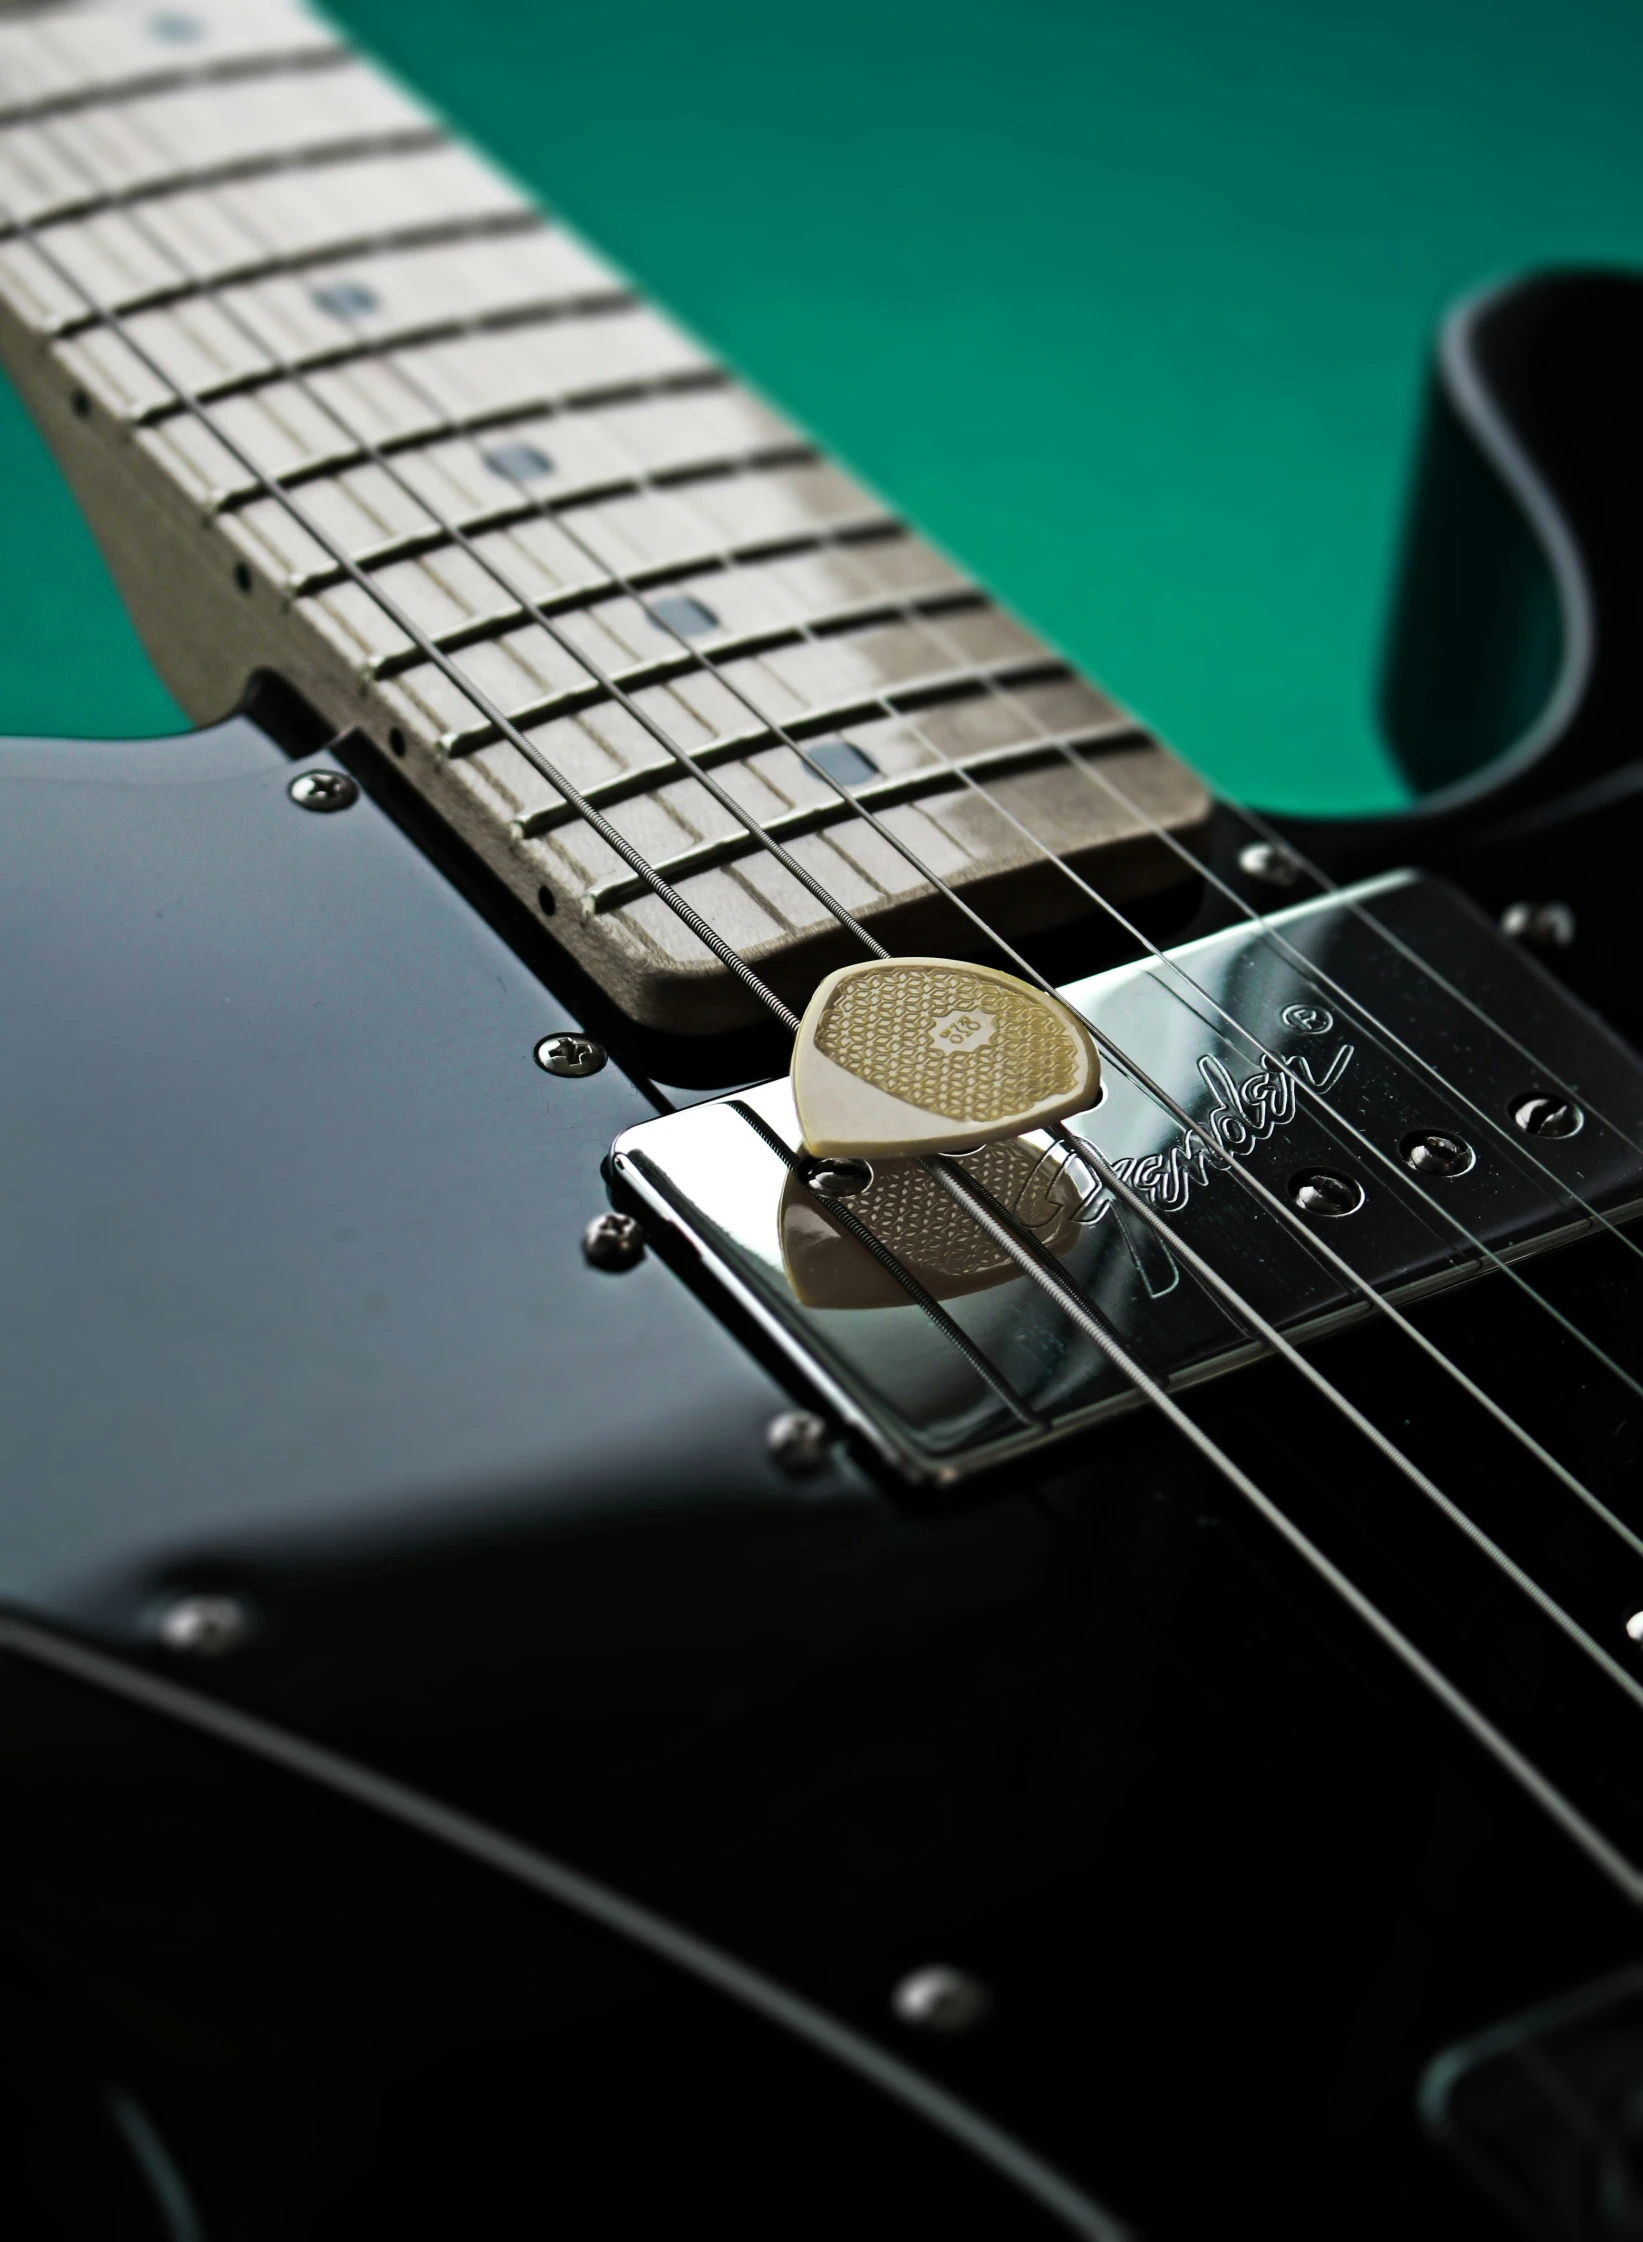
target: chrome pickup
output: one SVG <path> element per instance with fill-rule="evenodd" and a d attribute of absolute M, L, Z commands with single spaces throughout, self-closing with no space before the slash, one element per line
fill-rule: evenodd
<path fill-rule="evenodd" d="M 1253 1361 L 1263 1350 L 1171 1247 L 1191 1247 L 1269 1324 L 1304 1338 L 1371 1311 L 1373 1293 L 1405 1297 L 1461 1281 L 1643 1207 L 1643 1063 L 1451 888 L 1401 872 L 1067 986 L 1061 993 L 1106 1042 L 1099 1102 L 1060 1133 L 1038 1132 L 960 1157 L 998 1205 L 1048 1250 L 1097 1317 L 1159 1381 L 1175 1389 Z M 668 1225 L 793 1358 L 840 1416 L 907 1477 L 942 1484 L 1135 1403 L 1135 1391 L 1098 1346 L 918 1162 L 818 1164 L 805 1156 L 785 1079 L 645 1123 L 618 1139 L 615 1174 L 652 1226 Z M 1121 1197 L 1100 1174 L 1091 1152 L 1129 1188 Z"/>

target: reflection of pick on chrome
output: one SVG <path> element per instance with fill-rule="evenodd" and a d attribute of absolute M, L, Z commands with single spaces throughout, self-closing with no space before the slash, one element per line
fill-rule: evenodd
<path fill-rule="evenodd" d="M 795 1043 L 792 1072 L 794 1098 L 805 1145 L 813 1154 L 840 1158 L 880 1158 L 956 1151 L 1021 1134 L 1092 1105 L 1101 1079 L 1098 1052 L 1082 1023 L 1058 998 L 1000 970 L 943 959 L 914 957 L 877 960 L 841 969 L 823 980 L 806 1009 Z"/>

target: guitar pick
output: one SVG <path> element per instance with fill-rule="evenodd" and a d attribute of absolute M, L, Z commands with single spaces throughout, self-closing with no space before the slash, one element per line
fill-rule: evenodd
<path fill-rule="evenodd" d="M 821 981 L 806 1010 L 795 1043 L 791 1082 L 804 1143 L 813 1154 L 836 1157 L 890 1158 L 960 1150 L 1016 1135 L 1090 1106 L 1101 1079 L 1098 1053 L 1085 1027 L 1059 999 L 999 970 L 936 958 L 903 956 L 842 968 Z"/>

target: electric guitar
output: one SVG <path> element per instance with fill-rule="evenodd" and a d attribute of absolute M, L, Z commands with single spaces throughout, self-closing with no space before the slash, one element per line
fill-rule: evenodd
<path fill-rule="evenodd" d="M 537 2231 L 570 2237 L 1079 2236 L 1157 2242 L 1510 2235 L 1612 2242 L 1643 2233 L 1643 1419 L 1637 546 L 1643 286 L 1626 274 L 1551 274 L 1462 304 L 1443 332 L 1387 671 L 1386 723 L 1421 801 L 1380 820 L 1274 820 L 1216 799 L 1164 745 L 385 78 L 289 0 L 64 0 L 0 18 L 0 353 L 75 489 L 157 666 L 201 730 L 145 743 L 14 740 L 0 746 L 4 1505 L 0 1512 L 0 2060 L 7 2234 L 178 2242 Z"/>

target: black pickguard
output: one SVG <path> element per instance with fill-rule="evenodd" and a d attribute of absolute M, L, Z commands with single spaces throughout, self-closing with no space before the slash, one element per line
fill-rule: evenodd
<path fill-rule="evenodd" d="M 441 853 L 361 747 L 316 742 L 274 697 L 214 733 L 144 746 L 14 743 L 0 750 L 6 1237 L 4 1432 L 5 1991 L 14 2233 L 256 2237 L 512 2231 L 526 2215 L 570 2237 L 1118 2234 L 1155 2238 L 1488 2237 L 1513 2230 L 1605 2242 L 1640 2231 L 1620 2127 L 1546 2129 L 1509 2211 L 1466 2171 L 1533 2128 L 1491 2082 L 1423 2124 L 1416 2094 L 1440 2050 L 1640 1959 L 1632 1905 L 1180 1439 L 1143 1416 L 950 1507 L 912 1505 L 844 1452 L 806 1479 L 776 1468 L 763 1428 L 796 1398 L 682 1267 L 596 1273 L 578 1252 L 611 1140 L 685 1079 L 718 1090 L 771 1067 L 759 1043 L 694 1055 L 631 1037 Z M 1400 822 L 1296 832 L 1332 868 L 1429 863 L 1497 908 L 1521 893 L 1573 895 L 1582 934 L 1556 969 L 1636 1035 L 1635 668 L 1623 623 L 1637 548 L 1612 525 L 1596 436 L 1560 446 L 1572 385 L 1604 346 L 1602 408 L 1634 451 L 1643 286 L 1566 280 L 1478 309 L 1459 349 L 1561 509 L 1599 653 L 1536 753 Z M 1446 1545 L 1306 1390 L 1262 1367 L 1205 1390 L 1192 1409 L 1298 1521 L 1348 1537 L 1358 1579 L 1386 1610 L 1441 1614 L 1462 1681 L 1499 1664 L 1510 1611 L 1478 1611 Z M 1643 1475 L 1638 1416 L 1583 1409 L 1582 1358 L 1505 1285 L 1422 1308 L 1423 1325 L 1634 1514 Z M 1535 537 L 1441 378 L 1431 474 L 1390 697 L 1417 769 L 1459 685 L 1419 683 L 1432 541 L 1457 536 L 1456 479 L 1530 542 L 1475 598 L 1513 659 Z M 1409 1452 L 1522 1525 L 1518 1458 L 1455 1419 L 1450 1390 L 1374 1329 L 1324 1343 L 1330 1375 L 1365 1399 L 1399 1389 Z M 1612 1238 L 1564 1250 L 1542 1282 L 1640 1372 L 1634 1262 Z M 1522 1739 L 1625 1787 L 1624 1738 L 1569 1730 L 1555 1683 L 1529 1655 L 1503 1675 Z M 894 2022 L 890 1987 L 939 1961 L 975 1971 L 996 1998 L 984 2029 L 943 2042 Z M 244 1597 L 257 1625 L 235 1656 L 185 1665 L 155 1645 L 154 1612 L 186 1589 Z M 551 1081 L 530 1060 L 538 1037 L 579 1020 L 609 1040 L 616 1064 L 586 1080 Z M 287 797 L 293 770 L 347 762 L 366 790 L 343 815 L 306 816 Z M 1612 2028 L 1588 2107 L 1643 2087 L 1643 2037 Z M 1477 636 L 1475 700 L 1500 710 L 1526 689 L 1491 674 Z M 1617 1617 L 1643 1605 L 1643 1575 L 1613 1581 Z M 1229 812 L 1215 845 L 1229 867 L 1248 833 Z"/>

